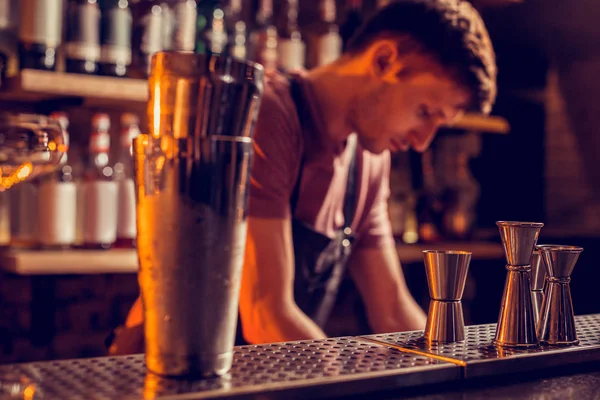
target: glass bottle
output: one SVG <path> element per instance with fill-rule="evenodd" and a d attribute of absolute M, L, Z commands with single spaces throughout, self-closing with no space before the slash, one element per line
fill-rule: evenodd
<path fill-rule="evenodd" d="M 132 150 L 132 141 L 140 134 L 139 123 L 139 119 L 136 115 L 129 113 L 124 113 L 121 117 L 121 124 L 120 147 L 118 157 L 114 167 L 114 173 L 117 184 L 117 236 L 115 247 L 124 248 L 131 248 L 135 247 L 136 235 L 136 204 L 134 178 Z"/>
<path fill-rule="evenodd" d="M 109 164 L 110 138 L 110 120 L 108 114 L 95 114 L 92 121 L 92 131 L 89 144 L 89 162 L 84 175 L 83 192 L 85 217 L 83 231 L 84 247 L 88 249 L 109 249 L 114 243 L 116 239 L 117 211 L 117 186 L 114 180 L 113 171 Z"/>
<path fill-rule="evenodd" d="M 18 0 L 0 0 L 0 63 L 2 64 L 0 67 L 0 84 L 6 76 L 13 76 L 17 74 L 18 70 L 18 19 L 19 5 Z"/>
<path fill-rule="evenodd" d="M 319 19 L 308 27 L 306 36 L 308 49 L 307 64 L 308 69 L 331 63 L 340 57 L 342 49 L 342 41 L 336 21 L 336 5 L 335 0 L 319 0 Z"/>
<path fill-rule="evenodd" d="M 302 35 L 298 27 L 298 0 L 286 0 L 281 8 L 278 16 L 276 25 L 279 38 L 277 45 L 278 57 L 277 64 L 280 70 L 287 71 L 304 68 L 305 64 L 305 57 L 306 47 L 302 39 Z"/>
<path fill-rule="evenodd" d="M 21 0 L 20 4 L 19 33 L 19 54 L 20 68 L 38 69 L 55 71 L 56 67 L 56 55 L 62 39 L 63 0 Z"/>
<path fill-rule="evenodd" d="M 67 114 L 63 112 L 54 112 L 51 117 L 58 120 L 65 132 L 65 153 L 62 158 L 59 167 L 52 173 L 40 179 L 38 198 L 38 238 L 40 246 L 45 249 L 66 249 L 72 247 L 75 242 L 77 197 L 74 171 L 68 160 L 68 153 L 69 137 L 68 132 L 69 120 Z"/>
<path fill-rule="evenodd" d="M 272 0 L 259 0 L 259 8 L 256 17 L 256 25 L 250 35 L 250 59 L 263 65 L 266 70 L 277 68 L 277 48 L 278 36 L 277 29 L 273 23 L 273 4 Z"/>
<path fill-rule="evenodd" d="M 225 25 L 227 33 L 227 45 L 226 54 L 230 55 L 236 58 L 243 59 L 247 59 L 247 25 L 242 16 L 243 7 L 242 6 L 242 0 L 229 0 L 225 8 Z"/>
<path fill-rule="evenodd" d="M 163 40 L 164 33 L 163 24 L 166 22 L 163 14 L 163 8 L 160 1 L 156 0 L 140 0 L 136 3 L 132 4 L 133 23 L 132 36 L 132 62 L 133 66 L 132 77 L 147 79 L 150 69 L 150 64 L 152 55 L 157 52 L 163 50 L 164 41 Z"/>
<path fill-rule="evenodd" d="M 132 60 L 131 38 L 132 32 L 132 13 L 127 0 L 101 0 L 101 32 L 100 39 L 101 47 L 99 71 L 101 75 L 120 77 L 126 76 Z"/>
<path fill-rule="evenodd" d="M 98 62 L 100 58 L 100 9 L 96 0 L 71 0 L 68 2 L 67 23 L 67 31 L 65 45 L 65 50 L 66 68 L 67 72 L 86 74 L 95 74 L 98 69 Z"/>

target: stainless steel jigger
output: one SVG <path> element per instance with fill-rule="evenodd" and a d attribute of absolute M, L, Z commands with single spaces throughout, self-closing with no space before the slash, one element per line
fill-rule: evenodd
<path fill-rule="evenodd" d="M 540 316 L 537 333 L 541 343 L 555 345 L 571 345 L 579 343 L 577 336 L 570 287 L 571 274 L 583 248 L 574 246 L 546 245 L 538 246 L 547 272 L 545 295 Z"/>
<path fill-rule="evenodd" d="M 464 290 L 469 265 L 471 258 L 471 253 L 462 251 L 441 251 L 425 250 L 424 255 L 424 260 L 431 301 L 430 303 L 427 322 L 424 334 L 424 338 L 430 342 L 438 342 L 445 343 L 463 341 L 465 337 L 464 330 L 464 320 L 461 300 Z"/>
<path fill-rule="evenodd" d="M 533 307 L 529 274 L 531 270 L 530 261 L 543 223 L 525 222 L 497 221 L 508 264 L 505 269 L 508 269 L 495 337 L 493 344 L 510 347 L 533 347 L 539 344 L 536 332 L 535 316 Z"/>
<path fill-rule="evenodd" d="M 541 260 L 540 250 L 534 249 L 531 259 L 530 266 L 531 264 L 531 270 L 529 273 L 531 289 L 532 302 L 536 328 L 538 325 L 539 317 L 544 296 L 544 285 L 546 273 L 545 268 Z"/>

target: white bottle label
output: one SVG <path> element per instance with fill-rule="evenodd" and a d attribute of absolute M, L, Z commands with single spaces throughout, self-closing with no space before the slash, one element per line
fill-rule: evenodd
<path fill-rule="evenodd" d="M 136 238 L 136 208 L 135 187 L 133 179 L 129 178 L 118 181 L 118 200 L 117 223 L 117 237 L 122 238 Z"/>
<path fill-rule="evenodd" d="M 335 61 L 340 57 L 342 49 L 342 42 L 341 38 L 339 34 L 335 32 L 331 32 L 318 38 L 316 42 L 316 66 L 325 65 Z"/>
<path fill-rule="evenodd" d="M 61 43 L 62 33 L 63 5 L 63 0 L 20 0 L 19 38 L 24 42 L 29 43 L 42 43 L 53 48 Z"/>
<path fill-rule="evenodd" d="M 173 50 L 180 51 L 193 51 L 194 49 L 196 36 L 196 25 L 197 17 L 196 2 L 187 0 L 189 1 L 177 3 L 174 7 L 174 11 L 175 21 L 177 21 L 177 25 L 174 32 Z"/>
<path fill-rule="evenodd" d="M 279 39 L 278 46 L 278 62 L 280 67 L 285 71 L 287 71 L 304 68 L 305 64 L 305 53 L 306 47 L 302 40 L 294 39 Z"/>
<path fill-rule="evenodd" d="M 115 181 L 94 181 L 84 183 L 84 221 L 83 238 L 85 243 L 96 243 L 111 244 L 115 242 L 116 238 L 117 212 L 117 186 Z"/>
<path fill-rule="evenodd" d="M 73 182 L 54 182 L 45 182 L 40 185 L 38 196 L 38 235 L 40 243 L 44 245 L 72 245 L 75 241 L 77 195 L 76 184 Z"/>

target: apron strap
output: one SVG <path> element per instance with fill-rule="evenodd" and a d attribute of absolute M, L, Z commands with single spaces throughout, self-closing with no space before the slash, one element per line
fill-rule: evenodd
<path fill-rule="evenodd" d="M 346 189 L 343 208 L 344 222 L 344 229 L 350 227 L 354 217 L 357 198 L 356 184 L 358 172 L 357 165 L 357 135 L 354 133 L 348 137 L 348 144 L 351 149 L 352 157 L 349 165 Z M 299 120 L 301 129 L 303 129 L 306 112 L 305 102 L 303 100 L 302 88 L 299 82 L 293 78 L 288 78 L 290 85 L 290 94 L 295 106 Z M 301 159 L 297 178 L 290 199 L 290 205 L 292 216 L 296 210 L 299 194 L 305 161 L 305 154 L 303 153 Z"/>

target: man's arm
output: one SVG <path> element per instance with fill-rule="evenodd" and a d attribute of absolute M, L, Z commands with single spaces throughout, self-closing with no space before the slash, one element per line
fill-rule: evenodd
<path fill-rule="evenodd" d="M 374 248 L 357 249 L 353 254 L 350 266 L 350 273 L 364 302 L 371 329 L 377 333 L 417 330 L 425 329 L 426 315 L 411 295 L 405 281 L 395 246 L 391 244 L 385 244 L 380 247 Z"/>
<path fill-rule="evenodd" d="M 240 309 L 244 338 L 252 344 L 307 339 L 319 339 L 327 337 L 323 331 L 305 314 L 299 309 L 294 300 L 293 288 L 294 280 L 294 257 L 290 219 L 249 217 L 246 249 L 240 298 Z"/>

